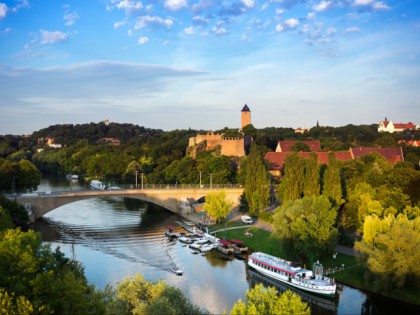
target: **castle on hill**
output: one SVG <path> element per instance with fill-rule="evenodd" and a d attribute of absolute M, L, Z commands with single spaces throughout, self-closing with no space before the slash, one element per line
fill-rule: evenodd
<path fill-rule="evenodd" d="M 195 157 L 199 151 L 207 151 L 215 149 L 219 149 L 221 155 L 230 156 L 244 157 L 246 155 L 245 151 L 246 141 L 245 137 L 225 137 L 223 133 L 217 134 L 210 132 L 203 135 L 199 134 L 195 137 L 189 138 L 189 144 L 187 150 L 187 156 Z M 251 124 L 251 112 L 248 106 L 246 104 L 241 111 L 241 130 L 247 125 Z"/>

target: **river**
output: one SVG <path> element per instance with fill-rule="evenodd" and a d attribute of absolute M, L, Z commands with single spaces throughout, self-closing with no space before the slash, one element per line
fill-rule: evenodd
<path fill-rule="evenodd" d="M 68 257 L 77 259 L 83 264 L 89 282 L 100 288 L 104 288 L 107 284 L 114 285 L 126 277 L 140 273 L 148 280 L 156 281 L 161 280 L 182 290 L 192 303 L 215 314 L 220 314 L 225 310 L 229 311 L 235 302 L 240 298 L 244 299 L 246 290 L 256 283 L 262 282 L 267 285 L 276 285 L 268 279 L 248 269 L 244 260 L 233 259 L 227 260 L 215 252 L 198 254 L 178 241 L 171 241 L 163 235 L 166 225 L 176 225 L 174 221 L 183 220 L 180 216 L 160 207 L 133 199 L 113 197 L 84 200 L 63 206 L 45 215 L 43 220 L 34 223 L 34 229 L 42 233 L 43 240 L 53 247 L 59 246 Z M 390 314 L 401 313 L 408 314 L 417 311 L 404 304 L 396 302 L 343 285 L 339 285 L 337 296 L 334 300 L 303 296 L 310 303 L 313 314 Z M 78 181 L 58 180 L 42 180 L 37 191 L 52 191 L 83 188 Z M 169 271 L 174 266 L 184 271 L 183 276 L 178 276 Z"/>

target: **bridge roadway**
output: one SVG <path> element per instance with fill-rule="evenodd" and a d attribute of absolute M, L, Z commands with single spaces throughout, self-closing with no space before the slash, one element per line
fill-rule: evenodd
<path fill-rule="evenodd" d="M 220 190 L 225 190 L 227 199 L 233 202 L 234 206 L 238 206 L 240 198 L 244 189 L 243 187 L 215 188 L 175 188 L 167 187 L 165 188 L 125 189 L 107 190 L 85 190 L 47 193 L 43 192 L 25 194 L 14 196 L 8 196 L 8 198 L 13 200 L 26 208 L 33 216 L 32 220 L 36 220 L 40 218 L 45 214 L 61 206 L 78 201 L 92 198 L 116 196 L 117 197 L 124 197 L 138 199 L 158 205 L 178 214 L 188 214 L 193 211 L 192 205 L 197 202 L 200 198 L 205 197 L 208 193 Z"/>

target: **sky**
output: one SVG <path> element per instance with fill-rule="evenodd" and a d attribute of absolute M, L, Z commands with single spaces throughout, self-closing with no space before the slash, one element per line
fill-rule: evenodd
<path fill-rule="evenodd" d="M 221 0 L 163 0 L 147 1 L 125 0 L 0 0 L 0 134 L 28 134 L 54 124 L 79 124 L 104 121 L 127 123 L 163 130 L 240 128 L 240 111 L 246 103 L 251 111 L 251 122 L 256 128 L 275 127 L 309 128 L 315 125 L 334 126 L 374 124 L 385 118 L 394 122 L 413 122 L 420 125 L 420 1 L 416 0 Z"/>

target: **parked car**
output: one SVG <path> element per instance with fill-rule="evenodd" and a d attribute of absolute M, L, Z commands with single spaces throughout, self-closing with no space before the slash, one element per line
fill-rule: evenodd
<path fill-rule="evenodd" d="M 246 224 L 252 224 L 253 222 L 252 218 L 249 216 L 244 215 L 244 216 L 241 217 L 241 221 Z"/>

